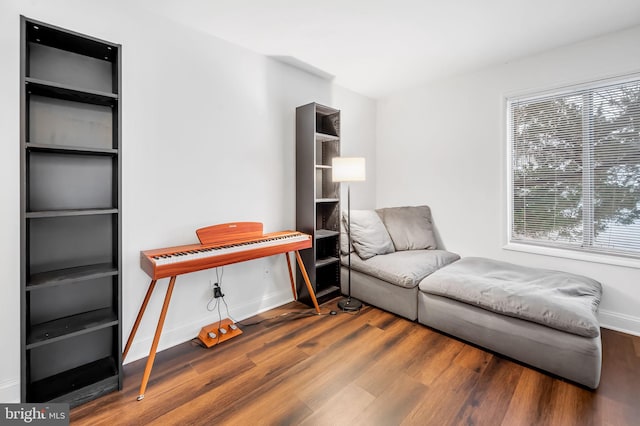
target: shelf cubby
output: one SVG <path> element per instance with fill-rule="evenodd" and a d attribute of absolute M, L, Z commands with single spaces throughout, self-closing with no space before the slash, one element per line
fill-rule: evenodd
<path fill-rule="evenodd" d="M 75 87 L 79 90 L 97 92 L 112 93 L 114 89 L 112 78 L 114 70 L 112 62 L 104 59 L 104 57 L 97 58 L 49 46 L 35 41 L 29 43 L 29 68 L 27 77 L 35 81 L 51 82 L 57 84 Z M 102 48 L 106 53 L 110 53 L 114 50 L 110 45 Z"/>
<path fill-rule="evenodd" d="M 339 156 L 340 148 L 340 142 L 339 138 L 335 139 L 328 140 L 324 139 L 319 139 L 317 134 L 316 137 L 316 141 L 315 145 L 316 149 L 316 166 L 326 166 L 331 167 L 333 157 Z"/>
<path fill-rule="evenodd" d="M 72 336 L 66 339 L 59 339 L 45 345 L 40 345 L 28 350 L 28 361 L 30 365 L 30 379 L 36 382 L 74 369 L 81 366 L 112 355 L 112 344 L 116 326 L 102 328 L 86 333 Z"/>
<path fill-rule="evenodd" d="M 340 210 L 339 199 L 327 199 L 316 202 L 315 229 L 320 229 L 334 231 L 338 232 L 340 229 Z"/>
<path fill-rule="evenodd" d="M 29 188 L 28 211 L 94 209 L 98 208 L 105 209 L 114 207 L 114 175 L 117 171 L 112 157 L 105 156 L 82 155 L 63 153 L 53 153 L 33 152 L 29 157 Z"/>
<path fill-rule="evenodd" d="M 114 302 L 114 298 L 117 294 L 117 276 L 113 275 L 94 278 L 78 279 L 63 285 L 38 287 L 30 290 L 27 295 L 30 308 L 29 322 L 27 328 L 28 334 L 33 338 L 33 330 L 35 326 L 58 320 L 62 320 L 66 324 L 74 323 L 73 317 L 77 315 L 83 315 L 89 312 L 98 311 L 106 308 L 113 312 L 118 311 L 113 307 L 118 305 Z M 86 322 L 92 327 L 92 320 Z"/>
<path fill-rule="evenodd" d="M 325 297 L 335 297 L 340 291 L 340 265 L 338 261 L 327 264 L 317 270 L 317 291 Z"/>
<path fill-rule="evenodd" d="M 23 19 L 25 38 L 25 44 L 31 45 L 38 44 L 54 48 L 63 51 L 63 53 L 74 53 L 87 58 L 92 58 L 111 63 L 114 69 L 117 66 L 118 58 L 119 45 L 101 40 L 30 19 L 25 18 Z M 67 61 L 68 58 L 61 58 L 56 54 L 51 60 L 46 61 L 45 66 L 60 61 Z M 80 64 L 75 73 L 86 72 L 95 72 Z M 30 55 L 28 60 L 33 61 L 35 55 Z M 86 58 L 79 58 L 78 59 L 83 60 Z"/>
<path fill-rule="evenodd" d="M 119 368 L 117 359 L 111 356 L 102 358 L 36 381 L 29 384 L 28 399 L 35 402 L 66 402 L 74 406 L 95 398 L 119 388 L 118 377 Z"/>
<path fill-rule="evenodd" d="M 114 215 L 90 215 L 88 216 L 69 216 L 35 219 L 30 219 L 28 224 L 29 244 L 29 275 L 91 265 L 110 263 L 114 264 L 114 240 L 116 233 Z"/>
<path fill-rule="evenodd" d="M 333 108 L 318 104 L 315 104 L 315 129 L 316 133 L 334 137 L 339 141 L 340 131 L 340 111 Z"/>
<path fill-rule="evenodd" d="M 94 148 L 111 149 L 116 148 L 112 141 L 114 130 L 113 122 L 115 110 L 109 105 L 86 103 L 80 101 L 40 95 L 31 92 L 28 97 L 28 118 L 29 126 L 27 136 L 27 141 L 39 144 L 73 146 L 85 148 Z"/>

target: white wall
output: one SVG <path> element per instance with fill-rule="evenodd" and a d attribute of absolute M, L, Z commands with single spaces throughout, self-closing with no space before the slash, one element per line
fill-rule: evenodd
<path fill-rule="evenodd" d="M 195 228 L 230 221 L 261 221 L 268 232 L 295 228 L 295 106 L 315 101 L 342 109 L 343 152 L 368 156 L 370 176 L 375 176 L 375 125 L 376 109 L 374 101 L 338 87 L 325 80 L 276 61 L 157 17 L 140 12 L 123 1 L 97 3 L 78 0 L 4 0 L 0 5 L 0 139 L 2 146 L 0 169 L 3 188 L 0 192 L 0 281 L 3 285 L 0 300 L 0 402 L 11 402 L 19 400 L 20 335 L 19 258 L 19 14 L 123 45 L 122 71 L 123 239 L 123 333 L 126 340 L 150 280 L 138 266 L 140 250 L 197 242 Z M 281 256 L 224 267 L 223 287 L 233 318 L 241 319 L 291 300 L 287 269 Z M 217 320 L 217 314 L 208 312 L 205 306 L 210 294 L 209 281 L 216 278 L 212 270 L 178 277 L 160 345 L 160 350 L 195 337 L 201 326 Z M 147 356 L 167 282 L 159 282 L 127 361 Z M 374 180 L 361 185 L 359 202 L 365 207 L 375 206 Z"/>
<path fill-rule="evenodd" d="M 409 205 L 425 203 L 431 206 L 436 226 L 447 248 L 464 256 L 485 256 L 532 266 L 564 270 L 593 277 L 603 283 L 604 291 L 600 311 L 601 325 L 640 335 L 640 268 L 624 267 L 521 252 L 508 251 L 503 248 L 507 240 L 506 153 L 504 98 L 509 94 L 536 89 L 546 89 L 615 75 L 640 71 L 640 26 L 628 30 L 474 72 L 437 81 L 392 95 L 378 102 L 377 182 L 376 201 L 378 206 Z"/>
<path fill-rule="evenodd" d="M 341 155 L 347 157 L 365 157 L 366 182 L 357 182 L 351 183 L 351 209 L 358 209 L 375 208 L 376 186 L 376 128 L 375 124 L 376 110 L 376 103 L 363 96 L 354 96 L 354 93 L 336 86 L 340 90 L 334 90 L 333 98 L 335 103 L 341 110 Z M 343 184 L 341 188 L 342 192 L 342 209 L 346 210 L 347 185 Z"/>

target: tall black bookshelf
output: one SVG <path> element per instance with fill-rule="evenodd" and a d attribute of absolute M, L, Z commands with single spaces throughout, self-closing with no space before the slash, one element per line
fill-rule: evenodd
<path fill-rule="evenodd" d="M 340 243 L 340 184 L 332 182 L 331 166 L 332 158 L 340 155 L 340 110 L 315 103 L 311 103 L 296 108 L 296 229 L 313 236 L 313 246 L 300 252 L 304 264 L 319 303 L 322 303 L 340 294 L 340 266 L 339 255 Z M 300 301 L 311 305 L 311 300 L 298 270 L 297 289 Z"/>
<path fill-rule="evenodd" d="M 66 402 L 74 406 L 122 387 L 121 348 L 121 125 L 121 46 L 21 16 L 21 315 L 21 401 L 26 402 Z"/>

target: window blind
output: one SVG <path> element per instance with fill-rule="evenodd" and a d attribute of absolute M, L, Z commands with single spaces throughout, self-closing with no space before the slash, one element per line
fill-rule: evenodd
<path fill-rule="evenodd" d="M 640 78 L 634 80 L 593 84 L 588 87 L 570 88 L 557 93 L 508 99 L 508 139 L 510 146 L 511 241 L 634 257 L 640 257 Z"/>

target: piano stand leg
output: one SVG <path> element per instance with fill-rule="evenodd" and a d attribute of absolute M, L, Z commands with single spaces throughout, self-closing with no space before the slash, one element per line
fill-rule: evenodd
<path fill-rule="evenodd" d="M 309 293 L 317 313 L 320 314 L 321 312 L 316 299 L 315 293 L 311 284 L 305 267 L 300 256 L 298 251 L 296 249 L 295 254 L 297 262 L 302 274 Z"/>
<path fill-rule="evenodd" d="M 146 365 L 141 384 L 139 395 L 137 399 L 139 401 L 143 399 L 155 357 L 163 326 L 167 312 L 173 289 L 176 281 L 176 276 L 172 276 L 169 283 L 160 316 L 154 337 Z"/>
<path fill-rule="evenodd" d="M 293 273 L 289 256 L 289 253 L 284 253 L 286 260 L 289 274 L 291 286 L 294 300 L 297 300 L 297 294 L 294 280 Z"/>
<path fill-rule="evenodd" d="M 123 352 L 122 357 L 122 361 L 124 361 L 126 357 L 134 338 L 146 308 L 156 284 L 157 280 L 153 279 L 151 282 L 148 289 L 143 302 L 139 311 L 131 332 L 128 339 Z"/>

